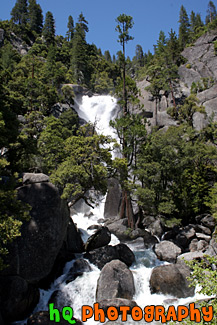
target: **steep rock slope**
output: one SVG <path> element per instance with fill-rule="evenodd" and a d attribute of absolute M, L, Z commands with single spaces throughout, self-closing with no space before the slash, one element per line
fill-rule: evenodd
<path fill-rule="evenodd" d="M 177 103 L 182 102 L 184 98 L 190 95 L 192 84 L 195 86 L 196 95 L 202 105 L 205 107 L 206 115 L 197 112 L 194 115 L 194 125 L 196 129 L 200 129 L 207 125 L 210 118 L 212 118 L 217 122 L 217 57 L 215 53 L 214 43 L 217 39 L 217 30 L 214 30 L 203 35 L 191 46 L 184 49 L 182 56 L 186 59 L 186 63 L 179 67 L 179 81 L 176 90 L 175 95 Z M 158 104 L 157 123 L 159 127 L 174 125 L 177 123 L 166 112 L 168 107 L 172 106 L 172 99 L 171 95 L 167 96 L 162 90 L 160 100 Z M 147 112 L 147 116 L 152 115 L 153 117 L 149 118 L 150 124 L 155 125 L 155 102 L 152 96 L 145 88 L 149 85 L 148 81 L 144 80 L 138 82 L 137 85 L 141 92 L 141 102 L 144 106 L 144 108 Z"/>

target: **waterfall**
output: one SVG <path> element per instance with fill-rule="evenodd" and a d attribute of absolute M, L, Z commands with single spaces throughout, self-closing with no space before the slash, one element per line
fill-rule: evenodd
<path fill-rule="evenodd" d="M 67 263 L 61 276 L 56 279 L 49 290 L 41 290 L 40 302 L 34 311 L 44 310 L 48 310 L 48 302 L 53 292 L 57 290 L 61 290 L 61 298 L 58 302 L 59 306 L 71 306 L 74 311 L 74 317 L 81 320 L 81 309 L 82 305 L 87 305 L 92 306 L 95 302 L 95 296 L 97 284 L 97 280 L 100 274 L 100 270 L 95 266 L 91 264 L 92 272 L 86 272 L 81 276 L 77 277 L 73 282 L 66 283 L 65 278 L 68 271 L 75 261 L 72 261 Z M 133 298 L 142 309 L 147 305 L 163 305 L 164 299 L 173 298 L 162 294 L 151 294 L 149 286 L 149 281 L 152 269 L 155 266 L 168 263 L 159 261 L 154 253 L 151 249 L 144 249 L 144 245 L 143 240 L 139 239 L 134 241 L 126 243 L 134 252 L 136 259 L 136 263 L 130 268 L 133 274 L 134 278 L 136 292 Z M 94 97 L 83 96 L 82 104 L 77 109 L 80 118 L 84 119 L 88 122 L 96 123 L 96 130 L 102 133 L 116 138 L 115 132 L 109 125 L 109 121 L 115 118 L 119 110 L 116 98 L 109 96 L 92 96 Z M 98 224 L 98 220 L 103 218 L 105 198 L 102 198 L 94 209 L 88 207 L 89 212 L 87 213 L 80 211 L 71 216 L 73 220 L 82 233 L 82 237 L 85 243 L 89 235 L 93 234 L 94 230 L 88 230 L 89 225 Z M 195 300 L 196 297 L 177 300 L 177 304 L 186 304 Z M 115 245 L 120 242 L 113 234 L 110 245 Z M 102 324 L 94 321 L 93 317 L 84 324 Z M 128 320 L 126 324 L 140 324 L 142 323 Z M 26 322 L 18 322 L 15 324 L 26 324 Z M 195 295 L 200 298 L 203 296 Z M 78 257 L 82 256 L 78 254 Z"/>

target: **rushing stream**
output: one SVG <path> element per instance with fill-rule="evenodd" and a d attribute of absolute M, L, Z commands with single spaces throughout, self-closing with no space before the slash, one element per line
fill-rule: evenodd
<path fill-rule="evenodd" d="M 67 284 L 65 280 L 67 272 L 75 261 L 71 261 L 66 264 L 63 274 L 54 282 L 49 290 L 41 290 L 41 296 L 40 301 L 35 311 L 44 310 L 48 310 L 48 302 L 53 292 L 57 290 L 61 290 L 61 295 L 58 301 L 59 306 L 72 306 L 76 318 L 81 319 L 81 309 L 82 305 L 87 305 L 92 306 L 95 302 L 95 296 L 98 279 L 101 271 L 95 266 L 91 264 L 92 272 L 84 272 L 84 274 L 78 277 L 73 281 Z M 134 251 L 136 258 L 136 263 L 132 265 L 130 269 L 133 273 L 136 291 L 134 299 L 141 308 L 143 308 L 148 305 L 162 305 L 165 300 L 174 297 L 157 294 L 151 294 L 149 286 L 149 280 L 152 268 L 163 263 L 157 259 L 155 255 L 151 249 L 144 249 L 144 244 L 142 240 L 138 239 L 126 244 Z M 119 109 L 115 98 L 108 96 L 94 96 L 92 97 L 84 96 L 83 101 L 78 110 L 79 116 L 84 119 L 93 123 L 97 122 L 97 131 L 115 137 L 115 134 L 109 125 L 109 121 L 115 117 Z M 81 209 L 75 214 L 71 216 L 73 220 L 81 231 L 85 243 L 87 239 L 94 231 L 88 231 L 89 226 L 98 224 L 98 220 L 103 218 L 105 198 L 102 199 L 94 209 L 88 207 Z M 177 304 L 186 304 L 197 297 L 177 300 Z M 115 245 L 120 242 L 113 234 L 110 245 Z M 97 324 L 93 317 L 84 324 Z M 145 322 L 135 322 L 127 321 L 127 324 L 140 324 Z M 25 322 L 19 322 L 19 324 L 25 324 Z M 89 209 L 88 214 L 86 209 Z"/>

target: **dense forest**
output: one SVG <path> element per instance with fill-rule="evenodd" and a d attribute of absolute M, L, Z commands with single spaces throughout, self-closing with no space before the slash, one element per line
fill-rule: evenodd
<path fill-rule="evenodd" d="M 41 172 L 49 175 L 51 180 L 59 189 L 63 198 L 73 204 L 82 198 L 92 206 L 93 198 L 87 195 L 89 188 L 105 194 L 107 190 L 108 179 L 113 176 L 119 180 L 123 192 L 120 213 L 120 217 L 128 217 L 128 227 L 137 228 L 145 215 L 163 215 L 166 221 L 185 225 L 193 221 L 196 216 L 206 212 L 216 215 L 217 197 L 216 163 L 217 159 L 217 124 L 211 118 L 207 127 L 199 131 L 193 127 L 193 116 L 196 111 L 205 114 L 205 109 L 199 102 L 197 95 L 201 90 L 211 87 L 216 81 L 211 78 L 204 79 L 201 83 L 192 83 L 191 95 L 178 102 L 175 97 L 176 88 L 179 81 L 178 67 L 186 61 L 181 54 L 184 48 L 190 46 L 202 35 L 217 28 L 217 14 L 215 6 L 211 0 L 208 4 L 206 20 L 202 22 L 201 15 L 192 11 L 189 17 L 183 5 L 180 10 L 178 36 L 172 28 L 168 36 L 161 30 L 153 52 L 144 53 L 141 45 L 136 46 L 135 55 L 132 60 L 124 55 L 127 44 L 133 37 L 133 17 L 122 14 L 114 21 L 121 50 L 112 57 L 109 50 L 103 52 L 93 44 L 87 44 L 88 22 L 82 12 L 76 20 L 70 15 L 68 19 L 66 36 L 56 36 L 53 13 L 49 11 L 44 16 L 40 5 L 34 0 L 17 0 L 11 12 L 11 21 L 0 21 L 0 29 L 4 30 L 4 38 L 0 50 L 0 145 L 1 149 L 0 164 L 0 205 L 1 209 L 0 224 L 0 268 L 3 268 L 3 257 L 7 252 L 7 243 L 20 235 L 19 231 L 22 221 L 28 218 L 29 208 L 16 199 L 16 189 L 20 183 L 20 178 L 23 172 Z M 110 94 L 118 98 L 122 113 L 115 121 L 111 122 L 119 137 L 122 157 L 112 160 L 112 146 L 118 146 L 111 137 L 98 134 L 95 130 L 95 124 L 80 125 L 77 115 L 73 108 L 75 96 L 71 84 L 77 84 L 98 94 Z M 177 126 L 171 126 L 166 131 L 159 128 L 158 123 L 148 131 L 148 123 L 142 113 L 147 109 L 140 104 L 137 81 L 147 79 L 150 83 L 147 88 L 156 104 L 156 112 L 161 92 L 172 97 L 172 104 L 168 109 L 168 114 L 177 122 Z M 69 105 L 67 109 L 57 119 L 53 114 L 53 107 L 57 102 Z M 131 199 L 135 199 L 139 207 L 139 217 L 135 218 L 130 211 Z M 217 52 L 217 42 L 214 45 Z"/>

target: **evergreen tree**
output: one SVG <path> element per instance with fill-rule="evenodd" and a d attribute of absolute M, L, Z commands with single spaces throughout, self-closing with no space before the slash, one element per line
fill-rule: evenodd
<path fill-rule="evenodd" d="M 42 10 L 39 4 L 36 3 L 36 0 L 29 0 L 28 13 L 28 17 L 29 23 L 31 30 L 32 30 L 39 34 L 42 32 L 43 22 L 43 17 Z"/>
<path fill-rule="evenodd" d="M 181 48 L 184 49 L 185 45 L 188 43 L 189 37 L 189 29 L 190 25 L 188 16 L 186 10 L 182 4 L 180 11 L 179 22 L 179 40 Z"/>
<path fill-rule="evenodd" d="M 164 49 L 166 45 L 166 37 L 165 33 L 161 30 L 159 34 L 159 38 L 157 42 L 157 45 L 154 46 L 155 53 L 158 55 L 159 55 L 164 52 Z"/>
<path fill-rule="evenodd" d="M 87 82 L 88 64 L 88 47 L 86 41 L 86 32 L 88 32 L 88 25 L 87 27 L 88 22 L 85 19 L 82 13 L 79 16 L 78 21 L 76 24 L 75 31 L 73 39 L 72 58 L 71 63 L 72 72 L 75 80 L 78 84 L 82 84 Z"/>
<path fill-rule="evenodd" d="M 109 50 L 106 50 L 104 53 L 105 60 L 109 62 L 110 64 L 112 61 L 111 56 Z"/>
<path fill-rule="evenodd" d="M 191 11 L 190 20 L 190 28 L 191 32 L 194 32 L 195 31 L 196 19 L 196 15 L 194 11 Z"/>
<path fill-rule="evenodd" d="M 133 26 L 134 22 L 133 23 L 133 18 L 124 14 L 122 14 L 117 17 L 116 21 L 118 24 L 116 27 L 116 31 L 118 31 L 119 32 L 118 41 L 121 45 L 122 46 L 123 62 L 123 93 L 124 103 L 123 108 L 124 114 L 126 114 L 128 109 L 127 108 L 127 97 L 125 83 L 126 73 L 125 50 L 126 44 L 128 41 L 133 39 L 133 37 L 129 35 L 129 28 L 130 30 Z"/>
<path fill-rule="evenodd" d="M 25 25 L 27 22 L 27 0 L 17 0 L 14 7 L 13 8 L 11 12 L 11 17 L 13 22 L 23 25 Z"/>
<path fill-rule="evenodd" d="M 44 35 L 45 40 L 48 45 L 53 44 L 55 39 L 55 24 L 54 20 L 53 15 L 49 10 L 46 14 L 45 21 L 42 32 L 43 37 Z"/>
<path fill-rule="evenodd" d="M 192 11 L 190 17 L 190 29 L 191 33 L 195 33 L 196 32 L 198 28 L 203 26 L 203 21 L 202 23 L 201 15 L 199 13 L 197 14 L 194 13 L 194 11 Z"/>
<path fill-rule="evenodd" d="M 141 45 L 137 45 L 136 48 L 135 55 L 136 61 L 139 67 L 143 67 L 144 65 L 144 57 L 143 50 Z"/>
<path fill-rule="evenodd" d="M 214 1 L 209 1 L 208 6 L 206 20 L 206 24 L 213 21 L 216 17 L 217 15 L 216 8 L 213 2 Z"/>
<path fill-rule="evenodd" d="M 74 21 L 72 16 L 70 15 L 68 18 L 68 22 L 67 27 L 68 29 L 66 34 L 68 41 L 71 41 L 73 39 L 74 33 Z"/>
<path fill-rule="evenodd" d="M 116 30 L 119 34 L 118 37 L 118 41 L 122 47 L 122 53 L 120 53 L 120 61 L 122 64 L 123 75 L 122 79 L 120 83 L 122 90 L 122 96 L 118 96 L 121 98 L 122 114 L 123 124 L 121 125 L 122 141 L 122 147 L 123 163 L 125 160 L 124 166 L 127 166 L 128 164 L 126 153 L 127 148 L 129 144 L 126 135 L 127 128 L 128 124 L 125 124 L 125 118 L 127 118 L 129 114 L 128 103 L 128 97 L 129 91 L 127 85 L 128 81 L 126 77 L 126 62 L 125 53 L 126 49 L 125 49 L 127 42 L 133 39 L 133 37 L 129 35 L 129 31 L 133 26 L 133 17 L 122 14 L 117 17 L 116 22 L 119 24 L 116 26 Z M 128 181 L 128 169 L 124 167 L 122 171 L 123 176 L 121 184 L 122 188 L 122 200 L 120 210 L 120 218 L 124 218 L 124 214 L 128 220 L 128 226 L 134 229 L 135 222 L 133 216 L 129 189 L 128 189 L 126 184 Z M 134 98 L 133 96 L 130 98 Z"/>
<path fill-rule="evenodd" d="M 204 24 L 201 18 L 201 15 L 198 13 L 196 14 L 195 27 L 197 31 L 197 28 L 205 26 L 204 25 Z"/>
<path fill-rule="evenodd" d="M 80 32 L 83 39 L 85 40 L 86 38 L 86 34 L 89 30 L 88 27 L 88 23 L 84 16 L 82 12 L 81 13 L 78 18 L 77 28 L 77 32 L 79 29 L 79 33 Z"/>

